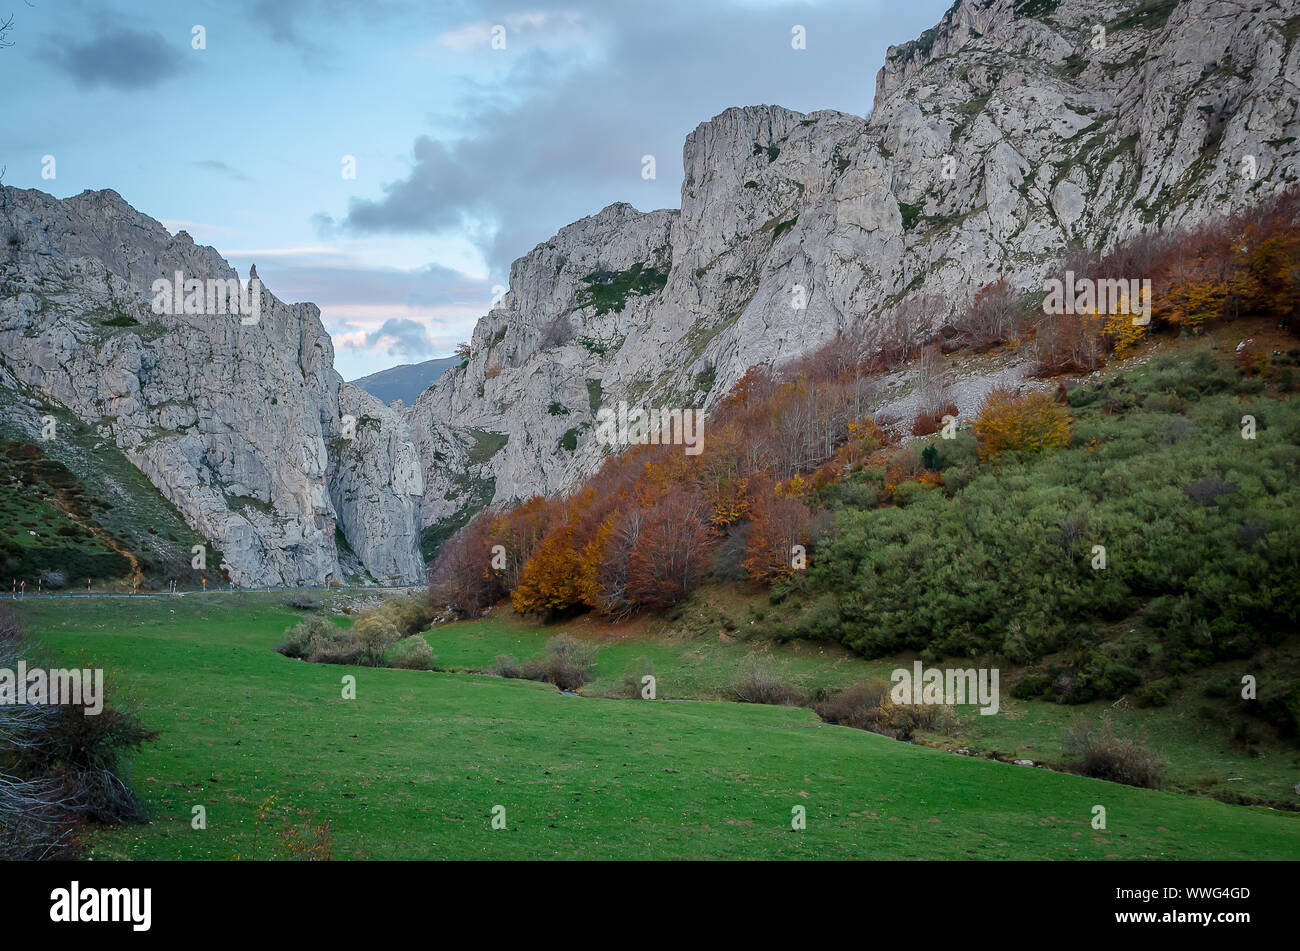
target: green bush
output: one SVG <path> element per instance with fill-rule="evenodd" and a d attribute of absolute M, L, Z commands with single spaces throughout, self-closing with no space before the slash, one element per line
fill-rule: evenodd
<path fill-rule="evenodd" d="M 290 658 L 306 659 L 323 643 L 329 639 L 333 631 L 340 630 L 322 617 L 313 616 L 306 619 L 287 631 L 285 641 L 274 649 L 279 653 Z"/>
<path fill-rule="evenodd" d="M 920 497 L 938 490 L 938 486 L 933 483 L 925 483 L 914 481 L 907 481 L 896 486 L 893 497 L 894 502 L 900 506 L 906 506 L 912 504 Z"/>
<path fill-rule="evenodd" d="M 388 648 L 400 638 L 398 629 L 382 610 L 371 609 L 362 613 L 351 629 L 353 636 L 358 643 L 365 661 L 372 666 L 382 666 Z"/>
<path fill-rule="evenodd" d="M 1165 680 L 1158 680 L 1148 685 L 1139 692 L 1137 701 L 1138 707 L 1162 707 L 1167 705 L 1169 701 L 1170 683 Z"/>
<path fill-rule="evenodd" d="M 1147 388 L 1192 385 L 1205 393 L 1214 374 L 1197 358 L 1191 371 L 1173 362 L 1130 381 L 1107 377 L 1069 390 L 1077 433 L 1070 447 L 1049 455 L 1004 459 L 997 465 L 948 464 L 943 493 L 904 482 L 899 506 L 876 507 L 869 473 L 855 473 L 839 487 L 832 531 L 819 548 L 804 580 L 814 607 L 799 620 L 800 634 L 839 637 L 848 648 L 870 657 L 926 649 L 943 656 L 996 655 L 1022 664 L 1070 648 L 1072 658 L 1047 687 L 1034 678 L 1020 689 L 1072 703 L 1130 694 L 1146 679 L 1167 677 L 1221 660 L 1245 657 L 1295 629 L 1300 621 L 1300 587 L 1294 580 L 1300 549 L 1300 462 L 1300 401 L 1268 395 L 1239 403 L 1231 393 L 1203 395 L 1179 416 L 1141 404 Z M 1108 624 L 1123 621 L 1116 649 L 1097 654 Z M 1240 418 L 1250 412 L 1261 425 L 1255 441 L 1241 439 Z M 1150 660 L 1126 657 L 1130 645 L 1159 645 Z M 1095 545 L 1106 548 L 1105 570 L 1093 568 Z M 939 443 L 944 463 L 958 447 Z M 771 601 L 779 604 L 787 592 L 773 586 Z"/>
<path fill-rule="evenodd" d="M 630 664 L 625 673 L 621 683 L 621 695 L 630 699 L 643 699 L 643 678 L 647 676 L 655 677 L 655 668 L 652 662 L 646 658 L 638 657 Z"/>
<path fill-rule="evenodd" d="M 591 680 L 590 668 L 594 665 L 596 649 L 567 635 L 559 635 L 548 641 L 546 653 L 542 657 L 521 663 L 511 655 L 497 655 L 491 668 L 493 673 L 502 677 L 533 680 L 552 684 L 563 690 L 576 690 Z"/>
<path fill-rule="evenodd" d="M 397 642 L 390 651 L 389 658 L 389 666 L 402 669 L 421 670 L 432 670 L 436 662 L 430 646 L 423 636 L 417 634 L 405 638 Z"/>

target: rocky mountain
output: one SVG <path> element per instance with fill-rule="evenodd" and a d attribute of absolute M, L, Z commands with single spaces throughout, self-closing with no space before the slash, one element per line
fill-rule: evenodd
<path fill-rule="evenodd" d="M 351 381 L 352 385 L 357 386 L 386 403 L 399 400 L 407 404 L 413 404 L 422 392 L 437 381 L 445 371 L 461 362 L 459 358 L 447 357 L 392 367 Z"/>
<path fill-rule="evenodd" d="M 23 414 L 69 411 L 118 447 L 223 557 L 220 567 L 239 585 L 318 584 L 332 578 L 416 583 L 424 572 L 418 549 L 422 476 L 411 436 L 402 418 L 374 397 L 343 381 L 333 367 L 333 348 L 314 304 L 286 304 L 263 288 L 256 323 L 250 314 L 199 312 L 156 313 L 155 280 L 238 278 L 233 269 L 210 247 L 198 247 L 184 231 L 173 236 L 158 222 L 137 212 L 113 191 L 88 191 L 62 201 L 40 191 L 4 188 L 0 198 L 0 374 L 8 404 L 0 414 L 16 414 L 16 393 L 24 393 Z M 173 556 L 188 569 L 192 555 L 188 547 Z"/>
<path fill-rule="evenodd" d="M 331 577 L 415 582 L 437 543 L 483 506 L 564 490 L 596 470 L 608 449 L 596 440 L 596 413 L 620 404 L 709 409 L 752 364 L 778 363 L 815 349 L 842 330 L 905 325 L 920 339 L 941 326 L 982 286 L 1001 277 L 1024 289 L 1038 286 L 1070 246 L 1104 249 L 1144 229 L 1194 223 L 1253 203 L 1298 179 L 1300 11 L 1283 0 L 958 0 L 933 29 L 887 54 L 869 117 L 826 111 L 804 115 L 775 105 L 733 108 L 700 125 L 685 139 L 681 208 L 643 212 L 621 202 L 565 227 L 512 264 L 509 291 L 473 330 L 470 360 L 449 368 L 407 408 L 396 409 L 335 373 L 331 343 L 312 304 L 286 304 L 264 289 L 256 323 L 229 313 L 154 313 L 153 282 L 161 278 L 231 279 L 238 276 L 217 253 L 137 212 L 110 190 L 64 199 L 9 187 L 0 192 L 0 391 L 26 408 L 12 424 L 28 433 L 47 407 L 90 424 L 154 483 L 240 584 L 320 583 Z M 1017 378 L 1018 367 L 1000 364 L 958 395 L 964 413 L 990 384 Z"/>
<path fill-rule="evenodd" d="M 606 450 L 593 437 L 596 410 L 622 402 L 668 407 L 711 407 L 752 364 L 780 362 L 812 350 L 849 326 L 874 326 L 904 313 L 918 336 L 933 331 L 985 284 L 1001 277 L 1022 288 L 1034 287 L 1072 244 L 1100 250 L 1147 228 L 1188 224 L 1250 204 L 1297 179 L 1300 129 L 1300 10 L 1286 0 L 958 0 L 931 31 L 887 53 L 869 118 L 826 111 L 806 115 L 776 106 L 733 108 L 697 127 L 685 140 L 681 208 L 644 213 L 618 203 L 568 226 L 512 264 L 508 294 L 476 325 L 468 365 L 450 370 L 405 413 L 424 467 L 426 538 L 441 539 L 480 506 L 563 490 L 597 469 Z"/>

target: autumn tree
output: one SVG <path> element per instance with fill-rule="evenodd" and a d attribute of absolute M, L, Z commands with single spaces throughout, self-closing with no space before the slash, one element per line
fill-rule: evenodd
<path fill-rule="evenodd" d="M 476 616 L 508 592 L 503 579 L 495 575 L 492 568 L 489 536 L 490 516 L 483 512 L 444 543 L 430 572 L 430 596 L 432 608 L 437 611 L 447 606 L 465 616 Z"/>
<path fill-rule="evenodd" d="M 1019 294 L 1005 281 L 1000 279 L 983 287 L 975 296 L 971 304 L 954 319 L 954 324 L 962 343 L 977 350 L 1008 342 L 1020 336 L 1023 322 L 1023 309 Z"/>
<path fill-rule="evenodd" d="M 978 440 L 981 459 L 988 459 L 1008 451 L 1036 452 L 1048 448 L 1060 448 L 1068 445 L 1071 434 L 1071 422 L 1067 408 L 1048 393 L 1034 392 L 1022 396 L 1007 390 L 996 389 L 989 394 L 972 427 Z"/>
<path fill-rule="evenodd" d="M 584 583 L 582 560 L 575 546 L 573 529 L 567 525 L 548 535 L 537 547 L 521 571 L 519 583 L 511 596 L 513 608 L 521 614 L 537 613 L 546 614 L 565 610 L 584 603 L 584 595 L 588 589 L 588 584 Z"/>
<path fill-rule="evenodd" d="M 767 582 L 791 576 L 794 571 L 794 546 L 801 545 L 806 551 L 809 541 L 810 509 L 798 498 L 765 494 L 753 503 L 751 529 L 746 540 L 746 556 L 743 565 L 751 579 Z"/>
<path fill-rule="evenodd" d="M 679 602 L 695 589 L 707 566 L 714 538 L 707 525 L 703 501 L 688 489 L 675 488 L 662 498 L 647 514 L 629 558 L 627 593 L 630 600 L 649 608 L 664 608 Z"/>

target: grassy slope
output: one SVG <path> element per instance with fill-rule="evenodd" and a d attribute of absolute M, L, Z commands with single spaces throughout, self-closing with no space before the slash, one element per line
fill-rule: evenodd
<path fill-rule="evenodd" d="M 652 703 L 567 697 L 541 685 L 478 676 L 316 666 L 281 658 L 270 650 L 297 615 L 273 596 L 249 594 L 128 601 L 26 603 L 21 608 L 35 631 L 65 663 L 104 664 L 116 685 L 143 701 L 146 720 L 163 735 L 136 759 L 135 779 L 156 819 L 149 827 L 97 833 L 94 858 L 225 858 L 273 854 L 274 826 L 254 819 L 265 798 L 278 796 L 273 812 L 305 810 L 333 822 L 336 858 L 452 858 L 760 858 L 1295 858 L 1300 855 L 1300 815 L 1136 789 L 950 754 L 820 723 L 809 710 L 716 703 Z M 1091 831 L 1089 819 L 1095 803 L 1108 808 L 1109 831 Z M 491 831 L 488 811 L 497 803 L 507 807 L 508 830 Z M 358 700 L 340 700 L 340 677 L 357 675 Z M 791 807 L 808 808 L 808 831 L 790 831 Z M 191 806 L 207 806 L 208 830 L 190 830 Z M 451 659 L 440 630 L 434 645 Z"/>
<path fill-rule="evenodd" d="M 174 507 L 109 439 L 105 439 L 66 410 L 45 405 L 38 410 L 20 402 L 33 394 L 0 387 L 0 439 L 36 446 L 44 456 L 65 468 L 72 478 L 54 486 L 26 478 L 13 466 L 16 482 L 0 477 L 0 507 L 7 515 L 0 527 L 0 545 L 32 549 L 22 561 L 37 569 L 90 569 L 97 588 L 130 589 L 132 572 L 127 553 L 141 566 L 143 588 L 164 589 L 172 578 L 193 586 L 210 573 L 191 569 L 191 546 L 205 543 Z M 57 438 L 48 442 L 39 440 L 41 415 L 55 416 Z M 83 570 L 68 570 L 67 587 L 83 591 L 88 577 Z M 59 527 L 79 525 L 76 536 L 58 536 Z M 208 545 L 208 564 L 220 564 L 220 553 Z M 83 514 L 66 515 L 70 503 L 83 510 Z M 35 590 L 35 572 L 27 578 L 29 588 Z M 95 571 L 97 561 L 104 569 Z"/>
<path fill-rule="evenodd" d="M 1096 719 L 1105 711 L 1123 732 L 1145 738 L 1167 761 L 1166 790 L 1289 803 L 1296 799 L 1293 787 L 1300 772 L 1300 749 L 1277 737 L 1271 729 L 1202 696 L 1201 688 L 1210 681 L 1240 674 L 1237 664 L 1220 664 L 1184 678 L 1184 685 L 1168 706 L 1156 709 L 1114 708 L 1108 700 L 1074 706 L 1015 698 L 1006 680 L 1001 685 L 1000 714 L 983 717 L 974 706 L 957 707 L 959 729 L 951 735 L 926 735 L 925 743 L 948 749 L 963 748 L 1006 760 L 1029 759 L 1056 767 L 1062 766 L 1061 736 L 1076 718 Z M 863 680 L 886 679 L 895 667 L 911 667 L 915 654 L 866 661 L 834 645 L 794 641 L 780 647 L 764 642 L 739 643 L 716 622 L 715 590 L 705 590 L 677 625 L 653 623 L 632 634 L 617 634 L 619 629 L 583 622 L 544 627 L 507 614 L 440 627 L 427 634 L 441 670 L 489 670 L 496 654 L 511 654 L 522 660 L 542 655 L 547 639 L 563 630 L 600 644 L 593 680 L 582 693 L 595 695 L 619 692 L 625 675 L 644 658 L 652 664 L 659 698 L 720 698 L 751 656 L 809 694 L 821 688 L 838 689 Z M 1252 723 L 1250 743 L 1233 738 L 1239 722 Z M 1017 672 L 1005 667 L 1002 676 L 1010 680 Z M 739 615 L 735 602 L 724 608 Z"/>

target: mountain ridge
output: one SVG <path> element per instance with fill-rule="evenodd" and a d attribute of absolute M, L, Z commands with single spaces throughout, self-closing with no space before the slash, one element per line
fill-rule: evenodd
<path fill-rule="evenodd" d="M 443 357 L 412 364 L 401 364 L 349 381 L 351 385 L 357 386 L 386 403 L 399 400 L 406 404 L 413 403 L 424 390 L 435 383 L 445 370 L 462 362 L 456 357 Z"/>
<path fill-rule="evenodd" d="M 116 445 L 226 558 L 223 566 L 238 583 L 320 583 L 345 571 L 340 557 L 375 581 L 418 581 L 438 541 L 483 507 L 564 492 L 595 471 L 609 450 L 594 438 L 596 413 L 621 402 L 710 410 L 749 368 L 808 355 L 841 332 L 930 337 L 983 286 L 1000 279 L 1021 290 L 1037 286 L 1073 246 L 1102 250 L 1146 229 L 1190 225 L 1251 204 L 1299 179 L 1300 102 L 1289 76 L 1300 74 L 1300 16 L 1273 0 L 958 0 L 932 30 L 887 52 L 869 117 L 825 110 L 804 114 L 777 105 L 732 107 L 696 127 L 684 140 L 681 207 L 643 212 L 619 201 L 562 228 L 511 264 L 508 292 L 474 327 L 469 355 L 400 410 L 339 377 L 316 306 L 284 303 L 264 288 L 262 320 L 250 328 L 236 315 L 152 314 L 149 284 L 159 277 L 239 278 L 218 253 L 138 212 L 110 189 L 58 199 L 35 190 L 4 188 L 0 284 L 0 366 L 21 385 L 70 411 Z"/>
<path fill-rule="evenodd" d="M 364 575 L 381 582 L 418 581 L 424 570 L 418 551 L 420 473 L 410 436 L 399 416 L 369 394 L 342 381 L 333 367 L 333 346 L 313 304 L 286 304 L 262 287 L 259 319 L 247 325 L 239 314 L 155 313 L 152 283 L 182 273 L 187 280 L 238 280 L 238 274 L 210 247 L 197 246 L 184 230 L 173 236 L 159 222 L 134 210 L 115 190 L 87 191 L 61 200 L 37 190 L 3 189 L 4 244 L 0 251 L 0 364 L 7 375 L 54 406 L 67 409 L 117 446 L 223 557 L 219 567 L 238 584 L 318 584 L 341 577 L 340 540 Z M 202 557 L 186 548 L 171 555 L 182 566 Z"/>
<path fill-rule="evenodd" d="M 749 367 L 808 354 L 841 331 L 905 322 L 918 340 L 936 331 L 984 285 L 1003 278 L 1021 290 L 1036 286 L 1073 244 L 1101 250 L 1145 229 L 1192 224 L 1248 204 L 1296 180 L 1300 106 L 1287 76 L 1300 72 L 1299 20 L 1281 3 L 1242 4 L 1226 0 L 1111 2 L 1092 0 L 960 0 L 921 38 L 891 48 L 878 74 L 875 104 L 869 118 L 826 110 L 804 115 L 779 106 L 732 107 L 698 126 L 685 140 L 681 207 L 642 213 L 621 202 L 564 227 L 511 266 L 509 292 L 475 327 L 468 364 L 448 372 L 404 412 L 423 462 L 426 486 L 422 509 L 426 535 L 465 520 L 474 508 L 564 491 L 597 469 L 607 450 L 594 440 L 594 417 L 602 401 L 710 408 Z M 607 309 L 590 292 L 596 281 L 619 287 L 648 267 L 665 276 L 654 294 L 627 293 Z M 488 459 L 473 456 L 474 432 L 496 433 L 499 449 Z"/>

